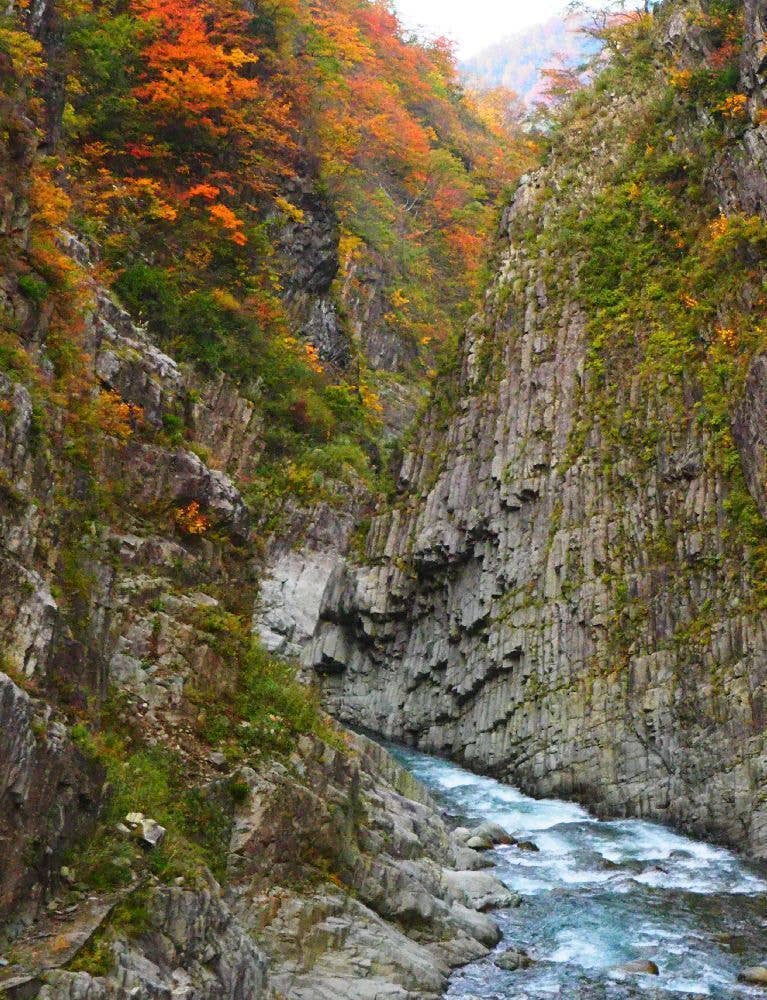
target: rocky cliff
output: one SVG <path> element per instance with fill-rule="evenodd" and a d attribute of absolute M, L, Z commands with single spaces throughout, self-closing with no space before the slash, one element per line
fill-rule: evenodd
<path fill-rule="evenodd" d="M 500 884 L 478 872 L 456 887 L 449 874 L 481 860 L 452 841 L 434 803 L 381 748 L 321 723 L 288 664 L 273 682 L 291 691 L 293 720 L 268 687 L 253 692 L 255 715 L 238 705 L 239 679 L 249 653 L 251 618 L 267 553 L 252 544 L 252 518 L 238 485 L 252 472 L 263 447 L 263 425 L 255 406 L 223 375 L 207 381 L 159 350 L 98 282 L 90 253 L 77 238 L 61 233 L 57 250 L 72 270 L 84 309 L 77 375 L 87 398 L 107 407 L 108 427 L 80 427 L 91 453 L 67 433 L 75 413 L 49 391 L 47 357 L 55 342 L 55 314 L 28 301 L 13 270 L 2 278 L 6 309 L 24 329 L 23 347 L 0 382 L 0 510 L 2 521 L 0 724 L 0 834 L 5 845 L 0 872 L 4 995 L 58 998 L 205 996 L 223 998 L 353 996 L 439 997 L 451 967 L 484 954 L 498 937 L 493 921 L 480 912 L 490 901 L 513 902 Z M 324 585 L 322 546 L 343 549 L 352 530 L 353 495 L 346 513 L 315 507 L 313 536 L 304 538 L 313 512 L 294 508 L 281 540 L 269 549 L 289 562 L 298 539 L 317 605 Z M 12 253 L 22 255 L 31 237 L 29 190 L 20 179 L 5 203 L 5 231 Z M 168 845 L 144 854 L 122 822 L 127 806 L 160 815 Z M 182 518 L 191 503 L 204 512 L 204 533 Z M 168 438 L 169 417 L 185 428 L 184 447 Z M 315 622 L 304 601 L 302 627 L 310 634 Z M 239 725 L 239 751 L 227 749 L 233 725 Z M 24 155 L 31 157 L 36 138 L 29 128 Z M 281 751 L 281 761 L 270 763 L 266 747 Z M 41 363 L 42 377 L 29 378 L 33 362 Z M 188 803 L 178 815 L 171 798 Z M 220 700 L 234 716 L 219 713 Z"/>
<path fill-rule="evenodd" d="M 331 997 L 439 997 L 452 967 L 485 954 L 499 940 L 495 923 L 480 910 L 515 901 L 498 881 L 477 871 L 482 859 L 453 841 L 433 801 L 381 748 L 323 722 L 310 696 L 293 680 L 294 668 L 260 654 L 249 636 L 263 557 L 251 546 L 250 512 L 233 479 L 253 466 L 261 446 L 260 424 L 253 407 L 226 378 L 205 382 L 158 350 L 95 280 L 85 247 L 71 236 L 59 241 L 90 293 L 82 344 L 97 399 L 107 398 L 114 437 L 100 438 L 88 465 L 63 460 L 54 443 L 62 412 L 34 413 L 49 403 L 9 377 L 0 381 L 3 540 L 0 700 L 0 833 L 6 846 L 0 868 L 3 955 L 0 988 L 6 996 L 75 997 Z M 28 310 L 29 351 L 46 351 L 51 330 L 44 313 Z M 167 414 L 183 414 L 190 448 L 174 447 L 160 432 Z M 97 489 L 94 474 L 121 485 L 119 516 Z M 205 512 L 206 531 L 196 535 L 182 518 L 192 503 Z M 336 545 L 343 547 L 351 522 L 327 515 Z M 126 824 L 132 812 L 139 833 L 147 821 L 161 839 L 141 842 Z M 9 282 L 6 301 L 12 306 L 18 293 Z M 292 522 L 301 535 L 301 511 Z"/>
<path fill-rule="evenodd" d="M 455 842 L 435 803 L 380 747 L 331 723 L 313 692 L 296 681 L 297 663 L 270 653 L 294 654 L 314 629 L 322 591 L 370 493 L 372 473 L 361 447 L 344 434 L 329 442 L 337 451 L 299 476 L 282 451 L 283 479 L 265 477 L 270 437 L 297 438 L 315 459 L 332 434 L 333 419 L 321 406 L 322 435 L 313 438 L 306 408 L 271 410 L 263 378 L 236 375 L 162 349 L 168 330 L 142 323 L 118 302 L 96 238 L 75 236 L 66 226 L 74 212 L 62 130 L 74 18 L 89 14 L 42 0 L 0 16 L 0 126 L 6 139 L 0 153 L 0 845 L 0 995 L 11 998 L 230 998 L 435 998 L 443 994 L 451 968 L 486 954 L 500 937 L 485 909 L 517 900 L 482 868 L 482 857 Z M 352 413 L 346 433 L 362 409 L 357 395 L 330 381 L 351 360 L 331 286 L 339 267 L 337 221 L 326 197 L 297 177 L 289 182 L 295 218 L 281 227 L 282 296 L 293 334 L 281 341 L 277 363 L 291 363 L 289 387 L 325 392 Z M 251 327 L 247 347 L 266 351 L 268 339 Z M 206 338 L 216 317 L 204 312 L 197 328 Z M 391 420 L 408 410 L 405 384 Z M 384 287 L 373 282 L 368 302 Z"/>
<path fill-rule="evenodd" d="M 372 520 L 363 561 L 337 569 L 325 595 L 321 625 L 308 658 L 335 715 L 516 782 L 531 793 L 580 799 L 603 814 L 651 817 L 767 857 L 767 764 L 764 474 L 765 171 L 764 6 L 665 4 L 652 16 L 630 18 L 606 32 L 608 64 L 554 123 L 546 166 L 523 181 L 503 219 L 498 274 L 466 335 L 459 373 L 435 403 L 401 469 L 397 502 Z"/>

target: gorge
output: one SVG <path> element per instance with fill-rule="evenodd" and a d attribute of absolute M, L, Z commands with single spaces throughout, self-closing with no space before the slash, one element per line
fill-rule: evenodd
<path fill-rule="evenodd" d="M 474 96 L 462 87 L 447 45 L 407 37 L 388 4 L 374 0 L 129 0 L 28 0 L 0 14 L 0 997 L 54 1000 L 435 1000 L 439 997 L 760 997 L 767 981 L 767 591 L 767 6 L 758 0 L 666 0 L 650 13 L 620 11 L 605 19 L 587 82 L 557 91 L 538 120 L 508 122 L 500 111 L 510 95 Z"/>

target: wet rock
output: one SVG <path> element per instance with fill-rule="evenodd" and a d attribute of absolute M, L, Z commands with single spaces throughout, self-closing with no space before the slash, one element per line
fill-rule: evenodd
<path fill-rule="evenodd" d="M 486 822 L 472 830 L 473 836 L 485 837 L 489 837 L 494 845 L 507 845 L 515 842 L 509 833 L 501 825 L 491 822 Z"/>
<path fill-rule="evenodd" d="M 474 834 L 466 840 L 466 846 L 474 850 L 486 850 L 493 847 L 493 840 L 488 836 L 481 836 Z"/>
<path fill-rule="evenodd" d="M 654 961 L 638 959 L 623 964 L 618 967 L 618 971 L 628 974 L 639 974 L 657 976 L 659 975 L 659 968 Z"/>
<path fill-rule="evenodd" d="M 455 835 L 465 842 L 467 847 L 477 850 L 486 850 L 498 845 L 508 845 L 516 842 L 506 830 L 496 823 L 487 822 L 471 829 L 461 828 L 455 831 Z"/>
<path fill-rule="evenodd" d="M 744 983 L 751 985 L 759 986 L 767 988 L 767 966 L 757 966 L 744 969 L 738 976 L 738 981 Z"/>
<path fill-rule="evenodd" d="M 455 858 L 455 867 L 460 870 L 479 870 L 485 868 L 493 868 L 495 863 L 492 858 L 467 847 L 462 847 L 458 846 L 455 850 L 454 854 Z"/>
<path fill-rule="evenodd" d="M 515 846 L 520 850 L 526 852 L 538 853 L 540 849 L 534 842 L 530 841 L 515 841 Z"/>
<path fill-rule="evenodd" d="M 523 950 L 514 948 L 510 948 L 493 959 L 495 965 L 506 971 L 513 971 L 528 968 L 534 964 L 534 960 Z"/>
<path fill-rule="evenodd" d="M 520 905 L 521 899 L 518 895 L 512 892 L 499 880 L 493 876 L 482 872 L 463 872 L 444 870 L 443 877 L 449 892 L 455 900 L 472 909 L 483 911 L 499 908 L 514 907 Z"/>

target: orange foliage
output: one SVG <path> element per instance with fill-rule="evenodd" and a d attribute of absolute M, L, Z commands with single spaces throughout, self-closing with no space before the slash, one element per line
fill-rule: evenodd
<path fill-rule="evenodd" d="M 321 362 L 317 348 L 311 344 L 306 344 L 304 347 L 306 361 L 310 369 L 317 374 L 324 374 L 324 367 Z"/>
<path fill-rule="evenodd" d="M 716 109 L 724 115 L 722 116 L 732 119 L 736 119 L 744 117 L 747 113 L 748 99 L 747 95 L 743 94 L 733 94 L 726 98 Z"/>
<path fill-rule="evenodd" d="M 194 186 L 184 196 L 186 200 L 190 200 L 196 197 L 201 197 L 209 201 L 215 200 L 220 194 L 220 188 L 206 183 L 202 183 Z"/>
<path fill-rule="evenodd" d="M 711 221 L 708 225 L 708 233 L 710 241 L 714 242 L 724 237 L 729 232 L 729 220 L 724 214 L 720 214 L 717 218 Z"/>
<path fill-rule="evenodd" d="M 685 91 L 689 89 L 692 79 L 692 71 L 686 68 L 682 68 L 672 70 L 669 75 L 669 83 L 676 89 Z"/>
<path fill-rule="evenodd" d="M 136 429 L 143 424 L 144 415 L 143 408 L 137 405 L 126 403 L 122 398 L 119 393 L 113 390 L 102 391 L 96 401 L 96 419 L 99 427 L 106 434 L 124 441 L 128 440 Z"/>
<path fill-rule="evenodd" d="M 199 502 L 193 501 L 187 505 L 176 509 L 174 515 L 175 522 L 179 530 L 184 534 L 190 536 L 200 536 L 205 534 L 211 527 L 211 521 L 209 517 L 201 512 Z"/>
<path fill-rule="evenodd" d="M 269 337 L 280 336 L 288 320 L 281 303 L 280 271 L 274 230 L 275 209 L 300 226 L 305 213 L 285 179 L 308 175 L 320 182 L 340 221 L 343 279 L 368 250 L 392 261 L 391 243 L 417 248 L 392 265 L 391 287 L 436 284 L 438 307 L 417 300 L 396 319 L 416 341 L 443 335 L 477 286 L 485 238 L 493 219 L 492 198 L 535 162 L 536 144 L 516 133 L 519 111 L 512 94 L 500 89 L 473 102 L 464 96 L 451 46 L 443 40 L 416 44 L 402 29 L 388 0 L 277 0 L 256 10 L 239 0 L 125 0 L 119 16 L 131 19 L 132 42 L 119 95 L 126 118 L 78 134 L 77 188 L 83 214 L 99 226 L 106 259 L 117 275 L 139 261 L 169 274 L 169 283 L 183 290 L 225 283 Z M 74 75 L 73 120 L 98 121 L 99 100 Z M 100 29 L 108 33 L 115 18 L 113 6 L 79 0 Z M 317 373 L 319 358 L 302 358 Z M 99 57 L 103 37 L 94 29 Z"/>
<path fill-rule="evenodd" d="M 243 221 L 239 219 L 231 209 L 222 204 L 218 203 L 210 206 L 208 210 L 211 219 L 219 224 L 228 233 L 231 240 L 238 245 L 243 246 L 247 243 L 247 239 L 242 230 L 244 225 Z"/>
<path fill-rule="evenodd" d="M 728 351 L 732 351 L 736 349 L 738 342 L 738 338 L 736 333 L 732 328 L 718 327 L 716 333 L 719 341 Z"/>

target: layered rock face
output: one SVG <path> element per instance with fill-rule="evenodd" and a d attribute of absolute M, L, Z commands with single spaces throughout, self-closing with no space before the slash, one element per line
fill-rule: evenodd
<path fill-rule="evenodd" d="M 718 462 L 716 429 L 699 416 L 707 398 L 695 371 L 676 368 L 646 376 L 655 362 L 646 327 L 633 327 L 623 357 L 610 341 L 610 314 L 598 313 L 587 295 L 591 252 L 572 243 L 574 226 L 593 226 L 600 206 L 624 181 L 621 151 L 636 128 L 640 160 L 654 155 L 653 139 L 640 138 L 673 66 L 702 66 L 712 50 L 704 29 L 706 12 L 685 4 L 658 14 L 656 69 L 631 95 L 611 93 L 609 83 L 574 127 L 570 146 L 556 143 L 550 164 L 522 184 L 502 222 L 504 250 L 497 278 L 467 335 L 458 383 L 449 392 L 459 401 L 446 419 L 437 403 L 400 473 L 400 502 L 373 520 L 363 565 L 339 567 L 326 592 L 320 627 L 308 656 L 335 715 L 516 782 L 530 793 L 580 799 L 603 814 L 652 817 L 767 857 L 767 717 L 767 618 L 759 595 L 759 573 L 747 571 L 754 543 L 734 519 L 736 473 Z M 766 148 L 764 126 L 743 126 L 707 164 L 703 188 L 712 220 L 719 211 L 765 214 L 760 167 Z M 764 361 L 756 356 L 734 423 L 746 480 L 764 511 Z M 761 107 L 764 41 L 757 4 L 748 9 L 741 84 L 752 108 Z M 694 146 L 708 114 L 667 104 L 657 126 L 670 158 Z M 632 262 L 616 261 L 614 287 L 618 289 Z M 629 207 L 643 196 L 639 186 L 624 197 Z M 727 304 L 722 302 L 719 324 L 727 327 Z M 745 290 L 734 309 L 749 309 Z M 652 281 L 653 257 L 641 266 Z"/>
<path fill-rule="evenodd" d="M 453 841 L 434 802 L 382 749 L 362 738 L 335 730 L 335 745 L 307 735 L 277 763 L 247 756 L 238 764 L 199 739 L 200 718 L 233 697 L 239 665 L 227 632 L 250 622 L 264 561 L 271 566 L 256 620 L 281 652 L 295 651 L 314 628 L 321 594 L 338 552 L 346 547 L 362 497 L 350 489 L 348 508 L 291 509 L 282 535 L 265 554 L 252 547 L 251 514 L 240 490 L 262 455 L 263 435 L 258 409 L 224 376 L 205 381 L 158 349 L 94 278 L 88 251 L 76 238 L 62 234 L 60 242 L 88 291 L 81 346 L 88 365 L 82 377 L 94 398 L 111 393 L 141 419 L 134 431 L 103 440 L 103 478 L 122 483 L 120 522 L 86 516 L 96 495 L 88 472 L 64 459 L 41 429 L 34 386 L 0 374 L 0 844 L 0 992 L 9 997 L 37 996 L 51 1000 L 188 997 L 235 1000 L 335 998 L 437 1000 L 453 967 L 487 954 L 500 935 L 484 908 L 516 902 L 500 882 L 477 871 L 483 860 Z M 221 870 L 161 879 L 138 866 L 118 891 L 89 887 L 72 849 L 86 849 L 114 792 L 90 750 L 79 746 L 74 716 L 102 705 L 110 694 L 126 707 L 121 715 L 146 747 L 172 753 L 184 773 L 184 788 L 222 802 Z M 45 359 L 49 329 L 46 313 L 29 307 L 10 273 L 2 279 L 6 306 L 24 326 L 28 356 Z M 176 528 L 173 512 L 200 503 L 216 530 L 195 539 Z M 23 244 L 29 217 L 22 185 L 6 207 L 8 223 Z M 185 445 L 170 442 L 165 427 L 185 426 Z"/>
<path fill-rule="evenodd" d="M 51 452 L 37 447 L 30 395 L 19 383 L 0 382 L 0 399 L 10 401 L 0 425 L 3 536 L 0 701 L 0 839 L 7 845 L 0 867 L 0 917 L 13 960 L 0 977 L 0 988 L 10 996 L 39 996 L 54 1000 L 112 997 L 309 998 L 440 997 L 452 967 L 484 955 L 499 940 L 495 923 L 482 909 L 515 901 L 499 882 L 476 871 L 482 860 L 453 841 L 434 802 L 380 747 L 347 733 L 342 749 L 308 736 L 280 763 L 236 766 L 198 743 L 192 697 L 199 685 L 213 685 L 223 700 L 235 667 L 215 633 L 228 623 L 229 592 L 236 593 L 247 615 L 255 595 L 256 557 L 248 548 L 250 516 L 233 477 L 257 460 L 261 438 L 253 408 L 227 380 L 202 383 L 158 350 L 104 291 L 94 284 L 94 305 L 84 333 L 100 386 L 139 407 L 148 427 L 161 427 L 168 413 L 183 413 L 196 441 L 208 440 L 205 462 L 196 452 L 151 439 L 123 441 L 113 453 L 111 471 L 129 485 L 132 515 L 125 531 L 95 526 L 79 544 L 88 578 L 77 603 L 61 598 L 56 580 L 72 540 L 43 507 L 54 504 Z M 230 834 L 225 878 L 205 877 L 170 885 L 138 875 L 119 893 L 89 892 L 61 884 L 71 847 L 88 842 L 101 807 L 110 799 L 102 768 L 76 746 L 64 712 L 110 691 L 124 699 L 149 745 L 174 751 L 187 769 L 188 784 L 206 795 L 237 786 L 236 801 L 224 794 Z M 324 581 L 331 571 L 330 546 L 344 547 L 354 520 L 328 511 L 318 515 L 310 546 L 301 555 L 309 604 L 286 636 L 296 647 L 312 629 Z M 216 537 L 191 542 L 172 530 L 167 508 L 201 499 L 217 526 Z M 126 904 L 141 909 L 140 927 L 122 928 L 118 914 Z M 272 573 L 293 564 L 288 534 Z M 289 617 L 298 600 L 289 593 L 272 606 Z M 83 246 L 67 237 L 69 254 L 88 262 Z M 308 514 L 295 512 L 295 532 L 302 536 Z"/>

